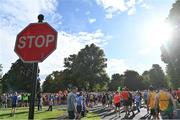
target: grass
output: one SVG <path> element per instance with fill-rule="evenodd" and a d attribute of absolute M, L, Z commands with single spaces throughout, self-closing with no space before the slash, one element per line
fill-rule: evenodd
<path fill-rule="evenodd" d="M 48 120 L 50 119 L 67 118 L 66 108 L 54 107 L 53 111 L 46 111 L 47 109 L 47 107 L 43 107 L 43 110 L 38 112 L 36 107 L 35 112 L 34 118 L 37 120 Z M 0 109 L 0 120 L 2 119 L 11 120 L 27 120 L 28 118 L 28 110 L 30 110 L 26 107 L 27 108 L 22 107 L 18 107 L 16 110 L 16 112 L 15 116 L 11 117 L 10 115 L 11 111 L 11 108 L 5 109 Z M 90 112 L 86 115 L 87 116 L 81 119 L 84 120 L 99 120 L 101 119 L 99 115 L 98 117 L 98 114 L 91 112 Z"/>
<path fill-rule="evenodd" d="M 46 111 L 47 109 L 47 107 L 43 107 L 43 110 L 41 111 L 37 111 L 37 107 L 35 110 L 35 113 L 34 118 L 37 120 L 44 120 L 53 119 L 57 119 L 59 117 L 64 115 L 66 111 L 65 109 L 60 109 L 60 107 L 57 107 L 52 110 L 54 111 Z M 16 113 L 15 116 L 12 117 L 10 116 L 11 110 L 10 108 L 6 109 L 0 109 L 0 119 L 17 120 L 22 120 L 26 119 L 27 120 L 28 118 L 28 108 L 23 108 L 21 107 L 20 109 L 20 107 L 16 109 Z"/>

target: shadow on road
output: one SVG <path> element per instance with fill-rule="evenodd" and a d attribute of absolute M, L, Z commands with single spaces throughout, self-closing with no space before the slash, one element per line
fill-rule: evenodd
<path fill-rule="evenodd" d="M 147 119 L 151 119 L 149 118 L 150 116 L 151 115 L 147 114 L 145 115 L 139 119 L 144 119 L 142 120 Z"/>

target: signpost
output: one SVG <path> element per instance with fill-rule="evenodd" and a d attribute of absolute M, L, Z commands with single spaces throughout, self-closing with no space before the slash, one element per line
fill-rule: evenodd
<path fill-rule="evenodd" d="M 47 23 L 42 21 L 44 20 L 44 17 L 41 13 L 38 17 L 38 23 L 32 23 L 30 24 L 21 31 L 17 36 L 14 50 L 15 52 L 23 62 L 29 63 L 33 63 L 33 67 L 32 90 L 30 99 L 29 114 L 29 119 L 34 119 L 34 106 L 36 90 L 37 77 L 38 67 L 38 62 L 42 62 L 56 49 L 57 41 L 57 31 Z"/>

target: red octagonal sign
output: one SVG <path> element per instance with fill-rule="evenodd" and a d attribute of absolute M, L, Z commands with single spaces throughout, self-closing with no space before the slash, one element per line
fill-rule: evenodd
<path fill-rule="evenodd" d="M 16 54 L 20 57 L 22 61 L 27 62 L 43 62 L 43 60 L 47 58 L 56 48 L 57 42 L 57 31 L 47 23 L 31 23 L 26 27 L 18 34 L 16 39 L 15 50 Z"/>

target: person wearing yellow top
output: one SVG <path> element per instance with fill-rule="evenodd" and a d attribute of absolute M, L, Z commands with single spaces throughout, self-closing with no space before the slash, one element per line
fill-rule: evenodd
<path fill-rule="evenodd" d="M 151 86 L 150 85 L 148 94 L 147 99 L 147 110 L 149 111 L 150 109 L 150 117 L 153 116 L 153 119 L 156 119 L 156 113 L 157 115 L 155 108 L 155 102 L 156 92 L 154 90 L 153 86 Z"/>
<path fill-rule="evenodd" d="M 175 114 L 176 110 L 176 107 L 173 97 L 165 88 L 161 88 L 159 92 L 156 96 L 155 102 L 156 108 L 160 110 L 161 118 L 164 119 L 173 119 L 173 111 Z"/>

